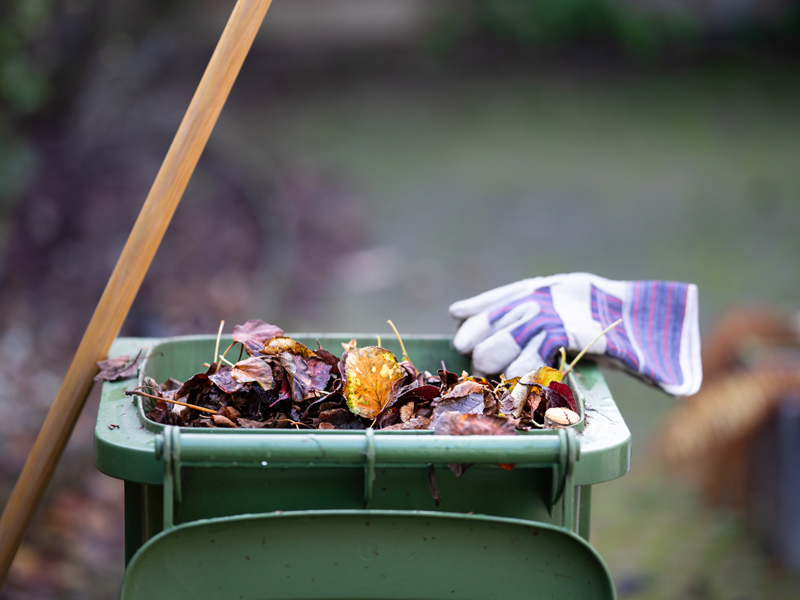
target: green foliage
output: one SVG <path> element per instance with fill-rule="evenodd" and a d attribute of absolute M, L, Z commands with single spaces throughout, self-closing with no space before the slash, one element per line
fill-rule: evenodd
<path fill-rule="evenodd" d="M 0 22 L 0 98 L 6 111 L 10 111 L 14 115 L 28 115 L 43 106 L 51 92 L 49 77 L 52 64 L 50 37 L 56 6 L 56 0 L 9 0 L 0 11 L 2 18 Z"/>
<path fill-rule="evenodd" d="M 675 12 L 669 16 L 662 15 L 658 17 L 637 11 L 610 0 L 474 0 L 467 9 L 454 17 L 442 16 L 437 46 L 441 48 L 454 45 L 464 38 L 484 38 L 531 47 L 550 48 L 589 43 L 599 43 L 617 46 L 633 56 L 647 56 L 656 52 L 666 43 L 673 41 L 693 41 L 700 33 L 700 26 L 690 15 Z"/>
<path fill-rule="evenodd" d="M 19 127 L 19 120 L 33 115 L 45 106 L 52 93 L 50 78 L 53 63 L 50 39 L 57 0 L 6 0 L 0 7 L 0 215 L 6 214 L 12 202 L 28 182 L 35 167 L 35 154 Z M 4 239 L 4 231 L 0 230 L 0 240 Z"/>

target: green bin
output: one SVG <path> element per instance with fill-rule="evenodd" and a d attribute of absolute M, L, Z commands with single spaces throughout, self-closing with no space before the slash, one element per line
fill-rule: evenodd
<path fill-rule="evenodd" d="M 146 418 L 141 399 L 124 395 L 146 375 L 158 381 L 189 378 L 214 356 L 215 336 L 190 336 L 166 339 L 119 338 L 108 356 L 143 354 L 144 358 L 138 379 L 104 383 L 95 432 L 95 454 L 98 470 L 125 481 L 126 573 L 120 597 L 128 598 L 366 598 L 447 598 L 614 597 L 613 583 L 602 560 L 588 543 L 592 485 L 625 475 L 630 465 L 630 435 L 598 368 L 588 361 L 568 376 L 579 404 L 581 422 L 569 429 L 539 430 L 515 436 L 439 436 L 430 432 L 191 429 L 160 425 Z M 415 336 L 403 339 L 409 355 L 418 369 L 436 372 L 443 360 L 449 371 L 469 370 L 468 360 L 453 349 L 449 337 Z M 359 346 L 376 344 L 373 335 L 289 334 L 302 343 L 339 353 L 340 344 L 356 337 Z M 446 466 L 451 463 L 474 464 L 459 478 Z M 440 504 L 435 503 L 429 483 L 433 473 L 440 493 Z M 381 345 L 400 356 L 398 342 L 384 340 Z M 515 464 L 510 471 L 498 465 Z"/>

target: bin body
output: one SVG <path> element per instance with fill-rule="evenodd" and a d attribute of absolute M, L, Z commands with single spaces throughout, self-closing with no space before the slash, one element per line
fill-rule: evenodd
<path fill-rule="evenodd" d="M 164 426 L 147 419 L 141 399 L 123 394 L 140 383 L 135 379 L 104 384 L 95 434 L 95 458 L 99 470 L 125 481 L 126 563 L 150 540 L 174 528 L 188 527 L 206 520 L 242 519 L 244 515 L 296 513 L 345 514 L 355 511 L 438 514 L 466 518 L 476 515 L 492 519 L 523 521 L 574 534 L 588 541 L 592 485 L 624 475 L 630 462 L 629 433 L 597 368 L 588 362 L 569 378 L 579 404 L 581 421 L 569 430 L 537 430 L 514 436 L 437 436 L 429 431 L 411 432 L 190 429 Z M 160 340 L 129 338 L 117 340 L 109 356 L 146 354 L 139 373 L 160 382 L 170 377 L 185 380 L 213 359 L 216 340 L 211 336 L 193 336 Z M 433 372 L 443 366 L 456 373 L 469 368 L 468 360 L 453 349 L 448 337 L 413 336 L 403 341 L 416 368 Z M 356 337 L 359 347 L 378 343 L 374 336 L 289 334 L 311 348 L 321 347 L 340 355 L 340 344 Z M 457 478 L 447 465 L 456 461 L 474 465 Z M 400 348 L 394 340 L 382 340 L 381 345 L 400 356 Z M 512 470 L 501 469 L 499 463 L 515 463 Z M 440 502 L 434 501 L 433 487 L 439 490 Z"/>

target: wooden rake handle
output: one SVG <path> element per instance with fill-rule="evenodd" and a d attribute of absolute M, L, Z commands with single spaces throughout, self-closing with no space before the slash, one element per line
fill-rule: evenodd
<path fill-rule="evenodd" d="M 29 523 L 39 504 L 90 391 L 97 370 L 96 362 L 104 358 L 124 321 L 225 102 L 272 0 L 238 0 L 172 143 L 81 341 L 76 353 L 0 518 L 0 588 L 3 583 Z"/>

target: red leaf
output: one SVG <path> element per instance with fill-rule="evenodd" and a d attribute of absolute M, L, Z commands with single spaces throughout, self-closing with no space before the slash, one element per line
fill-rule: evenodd
<path fill-rule="evenodd" d="M 251 356 L 259 354 L 264 345 L 272 338 L 278 336 L 282 336 L 284 333 L 282 329 L 276 326 L 269 324 L 257 319 L 247 320 L 243 325 L 236 325 L 233 330 L 232 338 L 234 342 L 242 343 L 246 350 Z"/>
<path fill-rule="evenodd" d="M 577 413 L 577 404 L 571 389 L 568 385 L 554 381 L 551 381 L 549 385 L 550 389 L 555 391 L 562 398 L 564 403 L 562 404 L 560 399 L 551 401 L 550 396 L 548 396 L 548 408 L 563 406 Z"/>
<path fill-rule="evenodd" d="M 218 388 L 227 393 L 232 394 L 241 390 L 243 386 L 240 382 L 236 381 L 232 376 L 230 367 L 223 365 L 217 373 L 209 375 L 209 378 Z"/>

